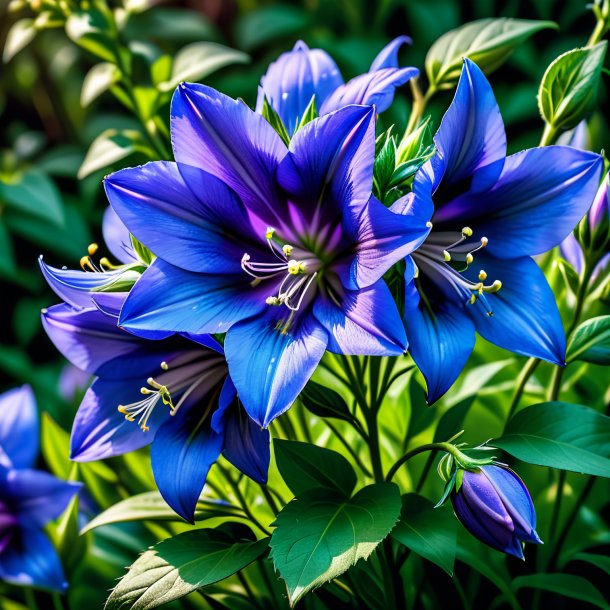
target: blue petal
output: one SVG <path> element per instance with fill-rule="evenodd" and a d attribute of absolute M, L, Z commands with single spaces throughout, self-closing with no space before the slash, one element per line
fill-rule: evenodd
<path fill-rule="evenodd" d="M 430 405 L 444 395 L 453 384 L 463 369 L 474 347 L 475 341 L 475 326 L 464 309 L 464 305 L 444 293 L 425 279 L 420 273 L 420 279 L 414 280 L 410 270 L 405 276 L 405 301 L 404 320 L 410 353 L 426 380 L 427 386 L 427 400 Z M 423 290 L 425 294 L 425 299 L 421 299 L 418 289 Z"/>
<path fill-rule="evenodd" d="M 573 233 L 570 233 L 562 242 L 560 245 L 560 252 L 562 256 L 574 269 L 579 275 L 584 267 L 584 254 L 582 248 L 576 239 Z"/>
<path fill-rule="evenodd" d="M 96 380 L 85 395 L 74 420 L 71 437 L 71 459 L 80 462 L 94 461 L 130 452 L 143 447 L 151 443 L 160 424 L 169 417 L 169 408 L 162 404 L 156 405 L 147 423 L 149 430 L 145 432 L 139 427 L 137 422 L 129 422 L 118 410 L 118 406 L 134 403 L 143 398 L 139 390 L 147 377 L 143 377 L 139 382 L 133 379 L 124 381 Z"/>
<path fill-rule="evenodd" d="M 36 462 L 39 450 L 39 421 L 35 398 L 29 385 L 24 386 L 10 390 L 0 395 L 0 447 L 9 459 L 14 468 L 31 468 Z"/>
<path fill-rule="evenodd" d="M 266 313 L 234 325 L 226 335 L 225 349 L 230 375 L 248 414 L 260 427 L 267 428 L 271 422 L 289 408 L 312 375 L 326 348 L 328 341 L 328 334 L 310 313 L 297 313 L 288 328 L 284 328 L 289 312 L 284 306 L 268 308 Z"/>
<path fill-rule="evenodd" d="M 169 420 L 162 425 L 157 433 L 151 449 L 151 461 L 155 480 L 161 494 L 172 509 L 186 520 L 193 523 L 196 505 L 205 483 L 210 467 L 217 459 L 222 451 L 224 435 L 213 430 L 210 425 L 210 411 L 217 407 L 219 387 L 210 388 L 205 384 L 200 384 Z"/>
<path fill-rule="evenodd" d="M 402 355 L 406 349 L 406 334 L 397 307 L 385 282 L 379 281 L 370 287 L 355 291 L 344 291 L 333 299 L 321 294 L 314 304 L 314 315 L 329 333 L 329 341 L 327 349 L 336 353 L 350 355 L 368 355 L 379 356 Z M 340 300 L 340 307 L 335 303 Z"/>
<path fill-rule="evenodd" d="M 30 469 L 0 469 L 0 480 L 3 496 L 8 499 L 16 512 L 21 523 L 26 524 L 34 524 L 41 527 L 50 521 L 56 519 L 63 513 L 74 496 L 81 489 L 81 483 L 63 481 L 46 472 Z"/>
<path fill-rule="evenodd" d="M 401 86 L 419 74 L 419 69 L 411 67 L 404 68 L 384 68 L 357 76 L 335 90 L 320 107 L 320 116 L 351 104 L 374 105 L 378 113 L 384 112 L 392 103 L 396 88 Z"/>
<path fill-rule="evenodd" d="M 603 165 L 602 157 L 596 154 L 568 147 L 554 146 L 527 150 L 517 153 L 496 164 L 502 171 L 495 185 L 491 189 L 473 190 L 452 201 L 435 216 L 435 220 L 459 220 L 460 226 L 469 225 L 477 232 L 477 237 L 486 236 L 489 240 L 487 251 L 501 258 L 515 258 L 543 253 L 556 246 L 571 232 L 590 207 L 597 190 Z"/>
<path fill-rule="evenodd" d="M 401 47 L 405 44 L 411 44 L 412 42 L 411 38 L 405 35 L 400 35 L 383 48 L 372 63 L 369 71 L 371 72 L 385 68 L 398 68 L 398 53 Z"/>
<path fill-rule="evenodd" d="M 468 309 L 479 333 L 487 340 L 503 348 L 518 354 L 540 358 L 562 366 L 565 362 L 565 334 L 554 296 L 543 273 L 532 259 L 528 258 L 501 260 L 490 255 L 476 253 L 475 258 L 476 269 L 472 268 L 464 274 L 473 282 L 478 281 L 478 270 L 483 269 L 487 272 L 488 282 L 498 280 L 502 281 L 502 287 L 498 293 L 485 295 L 493 315 L 488 315 L 486 306 L 480 299 Z"/>
<path fill-rule="evenodd" d="M 114 209 L 131 232 L 140 241 L 159 257 L 180 268 L 192 271 L 214 273 L 241 273 L 241 259 L 244 253 L 244 246 L 230 237 L 237 230 L 250 236 L 253 231 L 243 206 L 233 191 L 215 177 L 196 168 L 167 162 L 153 162 L 142 166 L 119 171 L 106 178 L 105 187 L 108 198 Z"/>
<path fill-rule="evenodd" d="M 266 73 L 261 80 L 256 110 L 262 112 L 265 97 L 282 120 L 289 134 L 293 134 L 313 96 L 318 109 L 328 96 L 344 82 L 335 61 L 322 49 L 310 49 L 303 41 L 298 41 L 292 51 L 284 53 L 274 62 L 270 64 Z"/>
<path fill-rule="evenodd" d="M 135 332 L 142 330 L 172 331 L 198 334 L 224 332 L 236 322 L 263 311 L 267 306 L 264 299 L 276 288 L 267 281 L 255 287 L 250 286 L 252 278 L 244 273 L 240 275 L 226 275 L 195 273 L 178 268 L 160 259 L 156 259 L 133 287 L 121 311 L 120 325 Z"/>
<path fill-rule="evenodd" d="M 40 529 L 32 527 L 22 527 L 16 534 L 16 539 L 0 556 L 0 580 L 23 586 L 33 586 L 58 591 L 65 591 L 68 586 L 57 552 L 44 532 Z"/>
<path fill-rule="evenodd" d="M 125 264 L 137 263 L 139 260 L 133 249 L 129 231 L 114 210 L 109 206 L 105 212 L 103 217 L 102 230 L 105 244 L 115 258 Z"/>
<path fill-rule="evenodd" d="M 262 116 L 253 112 L 242 101 L 234 100 L 204 85 L 182 83 L 173 96 L 171 108 L 171 123 L 172 141 L 176 161 L 182 164 L 194 166 L 214 175 L 236 191 L 248 209 L 265 219 L 272 227 L 280 205 L 274 184 L 273 177 L 277 166 L 288 150 L 276 132 Z"/>

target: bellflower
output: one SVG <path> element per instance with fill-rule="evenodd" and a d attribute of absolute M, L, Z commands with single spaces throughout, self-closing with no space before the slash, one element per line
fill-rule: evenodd
<path fill-rule="evenodd" d="M 526 542 L 538 544 L 542 543 L 536 532 L 536 513 L 529 493 L 525 485 L 518 475 L 508 468 L 496 465 L 481 466 L 478 471 L 460 471 L 463 476 L 461 484 L 452 496 L 452 503 L 457 517 L 471 534 L 491 547 L 523 559 L 522 544 Z"/>
<path fill-rule="evenodd" d="M 429 402 L 435 401 L 447 391 L 462 370 L 474 346 L 475 331 L 494 344 L 519 354 L 537 357 L 560 365 L 564 364 L 565 336 L 553 294 L 542 272 L 531 257 L 555 247 L 569 234 L 591 205 L 599 180 L 603 159 L 598 155 L 571 147 L 555 146 L 526 150 L 507 157 L 503 122 L 490 86 L 481 70 L 466 58 L 455 96 L 435 136 L 436 153 L 415 175 L 412 193 L 394 204 L 393 211 L 432 222 L 433 228 L 425 242 L 407 261 L 404 319 L 412 356 L 427 380 Z"/>
<path fill-rule="evenodd" d="M 282 120 L 289 134 L 293 135 L 313 97 L 320 116 L 351 104 L 375 105 L 377 112 L 383 112 L 391 105 L 394 95 L 395 89 L 420 73 L 413 67 L 398 68 L 398 51 L 402 45 L 411 42 L 407 36 L 400 36 L 394 40 L 381 51 L 373 62 L 368 72 L 352 79 L 345 84 L 335 61 L 322 49 L 311 49 L 302 41 L 298 41 L 292 50 L 281 55 L 275 62 L 271 63 L 266 73 L 261 80 L 257 102 L 257 112 L 262 112 L 265 98 Z"/>
<path fill-rule="evenodd" d="M 193 521 L 195 508 L 209 470 L 221 453 L 245 474 L 259 482 L 266 482 L 269 459 L 269 434 L 254 424 L 245 414 L 239 405 L 235 389 L 229 377 L 221 346 L 209 336 L 170 337 L 163 340 L 151 340 L 131 335 L 117 326 L 115 319 L 95 309 L 75 309 L 64 303 L 43 311 L 42 319 L 45 330 L 60 352 L 73 364 L 96 378 L 84 397 L 74 421 L 71 439 L 71 459 L 84 462 L 115 456 L 152 444 L 151 459 L 154 476 L 161 493 L 170 506 L 186 520 Z"/>
<path fill-rule="evenodd" d="M 395 305 L 382 276 L 388 268 L 419 245 L 429 230 L 424 221 L 392 213 L 371 195 L 375 147 L 375 113 L 371 107 L 352 105 L 309 122 L 292 137 L 289 150 L 268 122 L 245 105 L 203 85 L 182 84 L 172 99 L 171 133 L 176 163 L 157 162 L 111 174 L 104 183 L 111 204 L 131 233 L 158 257 L 136 282 L 121 310 L 120 324 L 132 332 L 167 331 L 194 333 L 227 333 L 224 346 L 231 377 L 248 414 L 263 428 L 292 404 L 314 370 L 326 349 L 341 354 L 391 355 L 404 353 L 407 340 Z"/>
<path fill-rule="evenodd" d="M 60 591 L 68 587 L 58 554 L 44 531 L 44 526 L 61 515 L 80 488 L 80 484 L 62 481 L 47 473 L 33 469 L 38 457 L 39 424 L 37 411 L 32 391 L 27 385 L 0 395 L 0 579 L 18 585 L 33 586 Z"/>

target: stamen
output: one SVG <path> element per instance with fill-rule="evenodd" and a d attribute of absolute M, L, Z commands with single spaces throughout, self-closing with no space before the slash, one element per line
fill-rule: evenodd
<path fill-rule="evenodd" d="M 164 361 L 160 363 L 160 368 L 165 371 L 167 371 L 169 368 L 168 363 Z"/>
<path fill-rule="evenodd" d="M 478 275 L 478 278 L 483 281 L 487 278 L 487 273 L 483 270 L 481 270 Z"/>
<path fill-rule="evenodd" d="M 271 227 L 267 227 L 265 235 L 265 237 L 267 240 L 271 240 L 273 238 L 275 231 L 275 229 Z"/>
<path fill-rule="evenodd" d="M 450 253 L 446 250 L 443 250 L 443 254 L 445 262 L 449 262 L 451 261 L 451 257 Z"/>
<path fill-rule="evenodd" d="M 97 251 L 99 247 L 97 243 L 90 243 L 87 249 L 90 256 L 93 256 Z"/>
<path fill-rule="evenodd" d="M 466 238 L 471 237 L 473 234 L 473 232 L 471 228 L 467 226 L 462 228 L 462 235 Z"/>
<path fill-rule="evenodd" d="M 172 413 L 175 409 L 168 388 L 164 385 L 160 384 L 151 377 L 146 380 L 153 389 L 142 386 L 139 392 L 146 397 L 144 399 L 125 405 L 118 405 L 117 410 L 124 415 L 126 420 L 132 422 L 139 416 L 138 424 L 143 431 L 149 431 L 148 421 L 160 399 L 165 404 L 169 406 Z"/>
<path fill-rule="evenodd" d="M 290 245 L 287 244 L 283 246 L 282 250 L 286 257 L 290 257 L 292 253 L 293 249 L 294 248 Z"/>

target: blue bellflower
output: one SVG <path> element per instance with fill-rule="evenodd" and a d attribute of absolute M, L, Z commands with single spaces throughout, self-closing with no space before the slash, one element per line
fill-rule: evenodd
<path fill-rule="evenodd" d="M 262 430 L 248 418 L 239 404 L 234 386 L 229 377 L 222 347 L 210 336 L 174 336 L 159 341 L 134 336 L 117 326 L 116 319 L 92 308 L 77 310 L 65 303 L 43 310 L 42 319 L 45 330 L 58 349 L 73 365 L 96 377 L 83 399 L 74 421 L 71 439 L 71 460 L 92 461 L 127 453 L 152 443 L 151 452 L 152 469 L 160 492 L 171 507 L 186 520 L 193 522 L 195 508 L 211 466 L 221 454 L 245 474 L 259 482 L 266 482 L 270 456 L 268 431 Z"/>
<path fill-rule="evenodd" d="M 391 105 L 396 88 L 403 85 L 420 73 L 415 67 L 398 67 L 398 51 L 402 45 L 411 42 L 407 36 L 400 36 L 385 47 L 374 60 L 368 72 L 356 77 L 345 83 L 335 62 L 328 53 L 320 49 L 310 49 L 303 41 L 298 41 L 292 50 L 281 55 L 275 62 L 271 63 L 266 73 L 261 80 L 256 108 L 258 112 L 262 112 L 265 98 L 282 120 L 289 134 L 293 134 L 302 119 L 309 104 L 314 99 L 320 116 L 351 104 L 375 105 L 377 112 L 383 112 Z"/>
<path fill-rule="evenodd" d="M 466 59 L 454 99 L 435 136 L 436 153 L 415 175 L 412 194 L 393 204 L 392 211 L 432 222 L 433 227 L 424 244 L 407 260 L 404 320 L 411 354 L 427 381 L 429 402 L 434 402 L 448 390 L 463 368 L 474 346 L 476 332 L 492 343 L 516 353 L 540 358 L 560 365 L 564 365 L 565 335 L 553 294 L 542 272 L 531 257 L 555 247 L 569 234 L 591 205 L 600 179 L 602 160 L 599 155 L 564 146 L 537 147 L 506 157 L 506 138 L 502 119 L 490 85 L 481 71 L 474 63 Z"/>
<path fill-rule="evenodd" d="M 39 587 L 59 591 L 65 590 L 68 586 L 60 560 L 51 542 L 44 531 L 44 526 L 61 515 L 80 488 L 80 484 L 60 480 L 48 473 L 33 469 L 38 457 L 39 421 L 33 393 L 27 385 L 0 395 L 0 580 L 19 585 Z"/>
<path fill-rule="evenodd" d="M 111 204 L 131 233 L 158 257 L 136 282 L 121 310 L 120 324 L 135 334 L 152 330 L 194 333 L 227 333 L 224 346 L 231 377 L 248 414 L 264 429 L 293 403 L 327 349 L 340 354 L 396 355 L 405 352 L 406 338 L 399 314 L 381 275 L 420 244 L 429 230 L 425 222 L 392 213 L 371 195 L 375 146 L 375 113 L 371 107 L 352 105 L 318 118 L 298 130 L 288 149 L 267 121 L 244 104 L 203 85 L 182 84 L 174 95 L 171 112 L 171 133 L 176 163 L 156 162 L 111 174 L 104 183 Z"/>
<path fill-rule="evenodd" d="M 483 466 L 476 472 L 464 470 L 462 482 L 457 492 L 452 495 L 452 503 L 457 517 L 471 534 L 491 547 L 523 559 L 522 543 L 526 542 L 538 544 L 542 543 L 536 532 L 536 514 L 530 494 L 520 477 L 510 469 L 496 465 Z"/>

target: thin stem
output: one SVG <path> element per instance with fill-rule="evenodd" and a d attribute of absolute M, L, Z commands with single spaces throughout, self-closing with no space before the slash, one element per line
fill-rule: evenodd
<path fill-rule="evenodd" d="M 551 126 L 550 124 L 546 123 L 540 142 L 539 146 L 543 147 L 544 146 L 548 146 L 554 143 L 555 139 L 559 134 L 558 130 Z"/>
<path fill-rule="evenodd" d="M 370 470 L 362 461 L 353 447 L 349 443 L 341 433 L 336 426 L 326 419 L 324 419 L 324 422 L 337 438 L 345 448 L 359 468 L 360 468 L 365 475 L 372 478 L 372 474 Z"/>
<path fill-rule="evenodd" d="M 417 127 L 422 117 L 427 106 L 429 99 L 434 95 L 435 91 L 432 87 L 428 89 L 425 95 L 422 93 L 417 76 L 409 81 L 410 86 L 413 97 L 413 104 L 407 127 L 405 132 L 405 136 L 410 135 Z"/>
<path fill-rule="evenodd" d="M 258 596 L 255 594 L 247 580 L 240 570 L 236 574 L 236 575 L 241 584 L 244 589 L 247 596 L 254 607 L 258 608 L 262 607 L 258 600 Z"/>
<path fill-rule="evenodd" d="M 444 451 L 456 456 L 456 453 L 462 454 L 452 443 L 440 442 L 438 443 L 430 443 L 422 445 L 408 452 L 395 462 L 388 472 L 385 479 L 387 482 L 391 481 L 401 466 L 413 457 L 427 451 Z"/>
<path fill-rule="evenodd" d="M 525 389 L 527 383 L 537 368 L 541 361 L 537 358 L 530 358 L 521 371 L 517 379 L 515 390 L 509 409 L 506 421 L 507 423 L 515 413 Z"/>
<path fill-rule="evenodd" d="M 24 595 L 28 610 L 38 610 L 38 606 L 33 589 L 27 586 L 24 590 Z"/>
<path fill-rule="evenodd" d="M 556 496 L 550 523 L 549 534 L 549 540 L 554 540 L 558 528 L 560 515 L 566 480 L 566 471 L 561 470 L 558 477 Z"/>
<path fill-rule="evenodd" d="M 275 516 L 279 512 L 279 508 L 272 495 L 267 485 L 261 483 L 259 486 L 263 495 L 267 501 L 268 504 Z"/>

